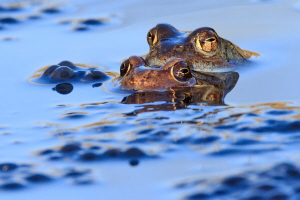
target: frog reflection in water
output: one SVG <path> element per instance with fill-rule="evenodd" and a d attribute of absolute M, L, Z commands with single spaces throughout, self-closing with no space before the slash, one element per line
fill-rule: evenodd
<path fill-rule="evenodd" d="M 151 65 L 157 65 L 162 66 L 169 60 L 175 58 L 183 58 L 188 63 L 189 63 L 194 70 L 203 71 L 211 71 L 219 67 L 228 67 L 243 63 L 249 58 L 253 56 L 259 56 L 259 54 L 251 51 L 241 49 L 231 42 L 219 36 L 214 29 L 207 27 L 199 28 L 191 32 L 186 32 L 180 31 L 168 24 L 159 24 L 150 30 L 147 35 L 147 40 L 151 50 L 146 55 L 145 60 Z"/>
<path fill-rule="evenodd" d="M 132 56 L 121 64 L 120 71 L 120 88 L 127 90 L 133 90 L 138 92 L 123 98 L 122 103 L 131 104 L 139 104 L 159 101 L 176 102 L 184 105 L 194 103 L 205 102 L 209 104 L 223 104 L 223 100 L 226 94 L 231 91 L 237 82 L 239 75 L 235 72 L 213 73 L 208 73 L 193 71 L 183 59 L 178 58 L 170 60 L 164 65 L 160 67 L 156 66 L 148 66 L 142 58 L 136 56 Z"/>

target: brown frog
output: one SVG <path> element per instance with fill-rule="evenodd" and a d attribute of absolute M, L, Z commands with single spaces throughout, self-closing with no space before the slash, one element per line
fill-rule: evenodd
<path fill-rule="evenodd" d="M 191 32 L 180 31 L 168 24 L 158 24 L 147 33 L 147 40 L 151 50 L 146 55 L 145 59 L 148 64 L 162 66 L 169 60 L 175 58 L 183 58 L 186 62 L 190 64 L 193 69 L 199 71 L 212 71 L 214 68 L 234 66 L 236 64 L 244 63 L 249 58 L 253 56 L 259 56 L 259 54 L 251 51 L 241 49 L 231 42 L 219 36 L 214 29 L 207 27 L 199 28 Z"/>
<path fill-rule="evenodd" d="M 144 59 L 140 57 L 136 56 L 132 56 L 121 64 L 120 71 L 120 84 L 122 89 L 128 90 L 132 90 L 141 92 L 150 91 L 163 91 L 167 90 L 169 91 L 174 89 L 182 91 L 188 90 L 192 87 L 209 86 L 206 90 L 210 89 L 215 88 L 222 91 L 221 99 L 230 91 L 232 90 L 236 83 L 239 77 L 238 73 L 234 72 L 216 73 L 210 73 L 198 72 L 191 70 L 188 64 L 183 59 L 179 58 L 175 58 L 170 60 L 164 65 L 160 67 L 158 66 L 151 66 L 147 65 Z"/>
<path fill-rule="evenodd" d="M 120 71 L 120 83 L 122 89 L 140 91 L 157 91 L 164 90 L 168 88 L 179 87 L 191 86 L 196 84 L 196 80 L 192 75 L 190 68 L 184 60 L 180 58 L 175 58 L 169 61 L 164 65 L 160 67 L 156 66 L 149 67 L 145 67 L 146 63 L 143 58 L 136 56 L 132 56 L 121 64 Z"/>

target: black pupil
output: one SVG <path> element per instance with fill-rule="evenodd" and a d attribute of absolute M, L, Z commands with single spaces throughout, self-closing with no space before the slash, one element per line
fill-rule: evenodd
<path fill-rule="evenodd" d="M 186 68 L 183 69 L 181 69 L 180 72 L 186 74 L 190 71 Z"/>
<path fill-rule="evenodd" d="M 206 41 L 208 42 L 212 42 L 216 40 L 213 38 L 208 39 Z"/>
<path fill-rule="evenodd" d="M 125 69 L 125 65 L 124 62 L 121 66 L 121 70 L 124 70 Z"/>

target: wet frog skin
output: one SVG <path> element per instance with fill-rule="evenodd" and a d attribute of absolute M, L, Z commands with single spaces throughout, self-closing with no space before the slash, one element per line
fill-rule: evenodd
<path fill-rule="evenodd" d="M 191 86 L 195 84 L 196 82 L 195 78 L 192 77 L 191 71 L 187 63 L 180 58 L 176 58 L 169 61 L 164 65 L 160 67 L 154 66 L 147 66 L 146 68 L 146 63 L 142 57 L 133 56 L 121 63 L 120 72 L 120 80 L 121 88 L 126 90 L 143 91 L 159 91 L 164 90 L 168 88 L 180 87 Z"/>
<path fill-rule="evenodd" d="M 249 58 L 253 56 L 258 56 L 260 54 L 246 50 L 243 50 L 231 42 L 219 36 L 214 29 L 207 27 L 199 28 L 191 32 L 180 31 L 168 24 L 158 24 L 147 33 L 147 40 L 151 50 L 146 55 L 145 59 L 148 64 L 162 66 L 169 60 L 175 58 L 183 58 L 194 70 L 201 71 L 211 71 L 217 67 L 228 67 L 237 64 L 244 63 Z"/>
<path fill-rule="evenodd" d="M 137 56 L 133 56 L 123 62 L 120 67 L 120 77 L 119 77 L 121 89 L 137 91 L 141 92 L 150 91 L 159 91 L 174 90 L 183 91 L 188 90 L 192 87 L 198 87 L 207 86 L 207 88 L 215 88 L 218 90 L 222 91 L 221 98 L 225 97 L 226 94 L 231 91 L 236 84 L 238 80 L 239 76 L 237 72 L 211 73 L 200 72 L 191 70 L 188 64 L 184 60 L 180 58 L 176 58 L 169 61 L 164 65 L 160 67 L 158 66 L 149 66 L 143 58 Z M 197 88 L 195 91 L 199 91 Z"/>

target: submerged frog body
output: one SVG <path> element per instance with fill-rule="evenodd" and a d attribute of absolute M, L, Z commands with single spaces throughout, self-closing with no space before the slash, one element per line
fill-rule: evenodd
<path fill-rule="evenodd" d="M 158 66 L 148 66 L 142 57 L 133 56 L 121 63 L 120 72 L 120 80 L 121 88 L 127 90 L 132 90 L 141 92 L 158 91 L 171 91 L 175 90 L 183 92 L 188 91 L 192 88 L 199 88 L 194 90 L 202 93 L 206 93 L 203 91 L 219 91 L 223 94 L 219 95 L 218 102 L 225 97 L 226 94 L 233 89 L 239 77 L 238 73 L 234 72 L 216 73 L 209 73 L 199 72 L 191 70 L 188 64 L 184 60 L 180 58 L 176 58 L 169 61 L 164 65 L 160 67 Z M 200 90 L 199 87 L 206 88 Z"/>
<path fill-rule="evenodd" d="M 194 70 L 201 71 L 210 71 L 218 67 L 228 67 L 237 64 L 243 63 L 252 56 L 259 56 L 259 54 L 247 50 L 243 50 L 231 42 L 219 36 L 214 29 L 207 27 L 199 28 L 191 32 L 186 32 L 180 31 L 168 24 L 159 24 L 150 30 L 147 35 L 147 40 L 151 50 L 146 55 L 145 59 L 148 64 L 162 66 L 169 60 L 175 58 L 181 58 L 191 65 Z"/>

